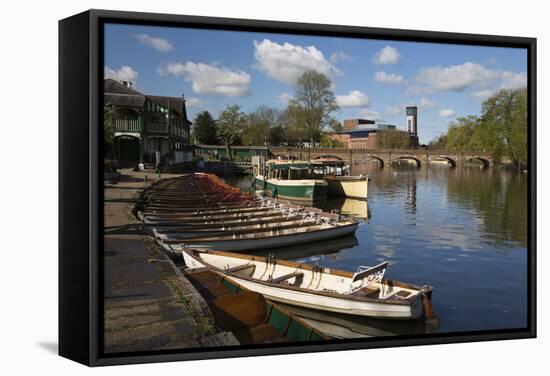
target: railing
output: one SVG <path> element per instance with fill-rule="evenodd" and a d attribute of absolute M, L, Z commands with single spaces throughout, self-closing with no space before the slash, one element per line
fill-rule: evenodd
<path fill-rule="evenodd" d="M 138 120 L 136 120 L 117 119 L 116 121 L 115 119 L 115 131 L 136 132 L 140 132 L 140 125 Z"/>
<path fill-rule="evenodd" d="M 167 133 L 168 131 L 168 124 L 166 123 L 148 122 L 147 125 L 147 131 L 153 133 Z"/>

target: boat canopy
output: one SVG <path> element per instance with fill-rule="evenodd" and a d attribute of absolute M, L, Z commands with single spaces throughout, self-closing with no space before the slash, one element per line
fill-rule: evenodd
<path fill-rule="evenodd" d="M 271 164 L 271 168 L 275 170 L 285 170 L 289 169 L 296 170 L 305 170 L 317 167 L 321 167 L 322 163 L 315 162 L 301 161 L 288 161 L 283 162 L 274 162 Z"/>

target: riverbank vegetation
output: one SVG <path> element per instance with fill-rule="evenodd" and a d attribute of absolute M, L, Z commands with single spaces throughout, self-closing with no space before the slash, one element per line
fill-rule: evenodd
<path fill-rule="evenodd" d="M 456 151 L 479 151 L 491 153 L 495 162 L 508 156 L 514 167 L 525 168 L 528 160 L 527 119 L 528 112 L 527 105 L 527 89 L 518 90 L 501 90 L 483 102 L 481 116 L 474 116 L 460 117 L 450 124 L 448 132 L 431 141 L 428 147 Z"/>

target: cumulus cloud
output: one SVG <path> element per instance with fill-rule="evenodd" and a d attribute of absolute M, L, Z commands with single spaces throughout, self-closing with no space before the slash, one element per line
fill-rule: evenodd
<path fill-rule="evenodd" d="M 187 107 L 197 107 L 202 105 L 203 103 L 203 101 L 198 98 L 195 98 L 191 97 L 189 98 L 185 98 L 185 102 Z"/>
<path fill-rule="evenodd" d="M 401 105 L 398 105 L 394 106 L 390 106 L 386 107 L 385 111 L 387 115 L 392 116 L 396 116 L 400 114 L 404 114 L 405 112 L 405 106 Z"/>
<path fill-rule="evenodd" d="M 140 43 L 144 45 L 165 53 L 173 50 L 173 45 L 165 39 L 158 37 L 151 36 L 147 34 L 137 34 L 133 36 L 140 42 Z"/>
<path fill-rule="evenodd" d="M 420 109 L 425 110 L 429 110 L 433 109 L 438 106 L 437 105 L 436 103 L 426 98 L 421 98 L 420 100 L 419 107 Z"/>
<path fill-rule="evenodd" d="M 365 107 L 369 106 L 369 99 L 367 95 L 357 90 L 351 90 L 348 94 L 344 95 L 337 95 L 335 96 L 337 104 L 341 107 Z"/>
<path fill-rule="evenodd" d="M 359 115 L 362 117 L 364 117 L 370 120 L 381 120 L 381 116 L 379 112 L 370 110 L 368 109 L 363 109 L 359 111 Z"/>
<path fill-rule="evenodd" d="M 485 89 L 483 90 L 475 91 L 472 95 L 480 100 L 484 100 L 490 97 L 494 92 L 494 90 Z"/>
<path fill-rule="evenodd" d="M 395 64 L 399 61 L 401 56 L 397 49 L 390 46 L 386 46 L 376 53 L 373 59 L 373 64 Z"/>
<path fill-rule="evenodd" d="M 183 77 L 192 84 L 193 91 L 198 94 L 210 94 L 227 96 L 231 97 L 244 96 L 250 93 L 249 86 L 251 81 L 251 77 L 248 73 L 238 70 L 234 70 L 214 64 L 213 65 L 201 63 L 188 62 L 184 63 L 170 63 L 158 69 L 158 73 L 162 76 L 166 76 L 171 75 L 177 77 Z"/>
<path fill-rule="evenodd" d="M 128 81 L 135 82 L 138 77 L 138 72 L 131 67 L 126 65 L 123 65 L 117 71 L 107 66 L 104 67 L 104 78 L 109 78 L 114 79 L 120 81 Z"/>
<path fill-rule="evenodd" d="M 439 111 L 439 116 L 444 117 L 453 117 L 455 115 L 455 111 L 452 109 L 443 109 Z"/>
<path fill-rule="evenodd" d="M 473 95 L 479 98 L 488 96 L 500 89 L 516 89 L 527 86 L 527 76 L 526 72 L 515 73 L 513 72 L 494 69 L 489 69 L 478 63 L 467 62 L 460 65 L 454 65 L 446 67 L 438 66 L 423 68 L 419 70 L 415 78 L 418 85 L 411 88 L 412 91 L 423 92 L 429 94 L 444 91 L 463 92 L 467 90 L 474 90 Z"/>
<path fill-rule="evenodd" d="M 383 71 L 379 71 L 375 73 L 374 78 L 375 81 L 396 85 L 405 84 L 406 82 L 402 75 L 393 74 L 393 73 L 390 74 Z"/>
<path fill-rule="evenodd" d="M 338 51 L 330 55 L 330 60 L 332 63 L 343 62 L 348 62 L 353 60 L 352 56 L 342 51 Z"/>
<path fill-rule="evenodd" d="M 314 70 L 327 76 L 333 78 L 341 73 L 333 64 L 324 57 L 323 53 L 314 46 L 307 46 L 305 47 L 289 43 L 279 44 L 267 39 L 260 41 L 254 41 L 254 56 L 256 61 L 255 68 L 266 73 L 268 77 L 290 85 L 294 85 L 299 77 L 305 72 L 309 70 Z"/>

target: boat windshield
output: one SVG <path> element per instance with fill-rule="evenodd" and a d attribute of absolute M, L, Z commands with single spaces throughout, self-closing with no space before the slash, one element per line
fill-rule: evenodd
<path fill-rule="evenodd" d="M 311 163 L 298 161 L 296 162 L 292 162 L 274 163 L 270 165 L 270 177 L 273 178 L 285 180 L 293 180 L 316 179 L 323 179 L 323 165 L 318 163 Z"/>

